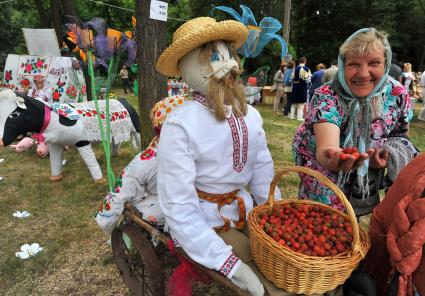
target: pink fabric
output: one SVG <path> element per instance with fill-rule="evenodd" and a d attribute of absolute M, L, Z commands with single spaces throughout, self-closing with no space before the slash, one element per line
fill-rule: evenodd
<path fill-rule="evenodd" d="M 44 109 L 45 109 L 44 120 L 43 125 L 40 131 L 40 134 L 42 134 L 46 129 L 49 124 L 51 117 L 51 109 L 47 106 L 45 104 Z"/>
<path fill-rule="evenodd" d="M 51 116 L 51 111 L 49 107 L 45 105 L 44 107 L 45 111 L 43 124 L 41 129 L 40 132 L 41 133 L 33 133 L 31 137 L 39 144 L 45 144 L 45 138 L 43 135 L 43 133 L 46 129 L 50 122 Z"/>
<path fill-rule="evenodd" d="M 168 295 L 173 296 L 192 296 L 192 284 L 195 282 L 200 282 L 207 283 L 211 281 L 208 276 L 200 273 L 194 265 L 188 260 L 181 255 L 175 252 L 175 247 L 173 241 L 169 239 L 168 245 L 171 254 L 176 255 L 180 261 L 180 265 L 173 271 L 168 283 Z"/>

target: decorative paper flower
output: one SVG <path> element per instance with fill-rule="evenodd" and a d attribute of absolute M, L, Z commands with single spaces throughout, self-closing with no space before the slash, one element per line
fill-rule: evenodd
<path fill-rule="evenodd" d="M 212 9 L 212 13 L 216 10 L 224 11 L 233 17 L 233 18 L 247 26 L 249 34 L 245 43 L 239 50 L 240 54 L 247 58 L 254 58 L 261 54 L 264 47 L 275 38 L 281 45 L 281 58 L 283 59 L 287 54 L 288 50 L 287 45 L 282 36 L 276 34 L 282 27 L 281 23 L 277 19 L 270 17 L 263 18 L 258 26 L 252 11 L 247 6 L 241 5 L 242 13 L 242 17 L 235 9 L 225 6 L 217 6 Z"/>
<path fill-rule="evenodd" d="M 4 78 L 7 84 L 8 83 L 9 83 L 10 80 L 12 80 L 12 70 L 8 70 L 10 71 L 5 71 Z"/>
<path fill-rule="evenodd" d="M 16 253 L 15 252 L 16 257 L 20 257 L 19 258 L 24 260 L 29 258 L 30 256 L 34 256 L 39 252 L 42 250 L 42 249 L 38 243 L 34 243 L 30 245 L 29 244 L 25 244 L 21 246 L 21 251 Z"/>
<path fill-rule="evenodd" d="M 13 213 L 13 216 L 17 218 L 25 218 L 30 216 L 30 213 L 27 211 L 19 212 L 21 211 L 15 211 L 17 212 Z"/>
<path fill-rule="evenodd" d="M 55 90 L 53 94 L 53 100 L 58 101 L 60 97 L 60 94 L 58 90 Z"/>

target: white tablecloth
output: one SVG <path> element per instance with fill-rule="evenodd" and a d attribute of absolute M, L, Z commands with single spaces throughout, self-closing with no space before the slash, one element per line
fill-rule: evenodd
<path fill-rule="evenodd" d="M 256 87 L 248 86 L 246 87 L 245 88 L 245 92 L 246 100 L 249 104 L 258 103 L 260 102 L 261 96 L 261 89 L 260 87 Z"/>

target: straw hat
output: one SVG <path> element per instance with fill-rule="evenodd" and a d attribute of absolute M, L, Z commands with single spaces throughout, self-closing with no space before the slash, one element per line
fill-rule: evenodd
<path fill-rule="evenodd" d="M 248 29 L 240 22 L 229 20 L 218 22 L 214 19 L 209 17 L 200 17 L 188 21 L 178 28 L 173 35 L 173 39 L 172 43 L 162 54 L 157 61 L 156 68 L 161 74 L 168 76 L 178 76 L 179 74 L 178 63 L 180 59 L 192 50 L 208 42 L 218 40 L 223 40 L 231 42 L 235 48 L 241 47 L 245 41 L 248 35 Z"/>

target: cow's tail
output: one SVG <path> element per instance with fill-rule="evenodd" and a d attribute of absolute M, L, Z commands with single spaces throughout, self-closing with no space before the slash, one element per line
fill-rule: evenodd
<path fill-rule="evenodd" d="M 140 119 L 137 112 L 133 106 L 124 98 L 119 98 L 118 100 L 125 108 L 128 112 L 133 125 L 135 130 L 136 131 L 132 133 L 132 145 L 134 149 L 139 150 L 141 149 L 141 145 L 140 126 Z"/>
<path fill-rule="evenodd" d="M 140 119 L 137 112 L 133 106 L 124 98 L 119 98 L 118 100 L 125 108 L 129 113 L 132 123 L 136 131 L 136 132 L 140 133 Z"/>

